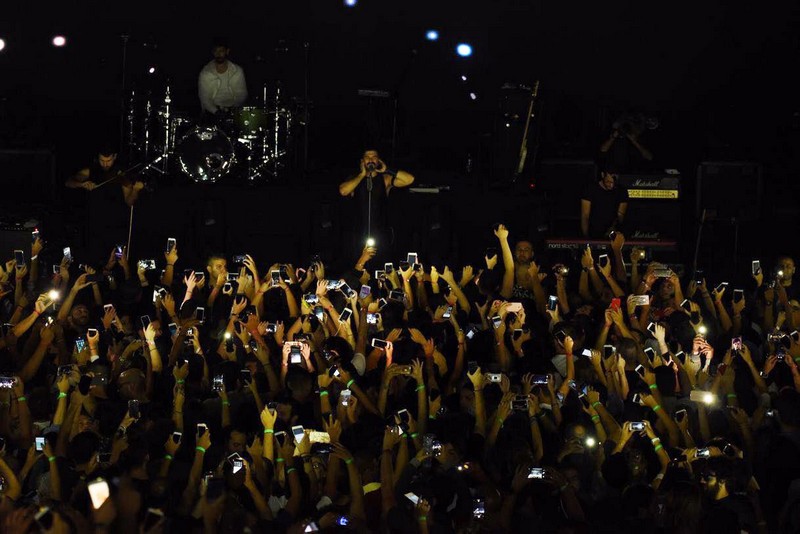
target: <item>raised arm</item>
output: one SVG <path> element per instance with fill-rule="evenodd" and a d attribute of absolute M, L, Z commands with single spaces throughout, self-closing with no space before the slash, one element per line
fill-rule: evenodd
<path fill-rule="evenodd" d="M 504 270 L 500 294 L 505 298 L 510 298 L 512 295 L 515 277 L 515 271 L 513 257 L 508 240 L 508 230 L 502 223 L 494 232 L 500 244 L 503 258 Z"/>

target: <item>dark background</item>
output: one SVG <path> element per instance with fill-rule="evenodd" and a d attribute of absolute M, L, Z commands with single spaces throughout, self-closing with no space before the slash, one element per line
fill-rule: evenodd
<path fill-rule="evenodd" d="M 541 141 L 537 158 L 593 158 L 613 119 L 629 108 L 659 118 L 660 126 L 648 139 L 660 162 L 684 174 L 683 235 L 694 236 L 694 176 L 700 160 L 756 161 L 762 165 L 765 184 L 763 210 L 742 230 L 740 254 L 770 254 L 769 246 L 794 251 L 798 244 L 786 236 L 797 229 L 796 145 L 799 136 L 797 65 L 800 14 L 796 3 L 669 2 L 656 4 L 631 1 L 594 2 L 488 1 L 362 1 L 353 9 L 336 0 L 283 2 L 233 1 L 208 8 L 194 2 L 152 2 L 13 3 L 4 6 L 0 34 L 7 44 L 0 57 L 0 148 L 54 149 L 58 181 L 87 161 L 102 138 L 117 136 L 123 33 L 128 35 L 127 86 L 161 95 L 166 77 L 171 80 L 174 101 L 187 112 L 197 110 L 196 79 L 200 68 L 208 61 L 212 36 L 229 35 L 233 60 L 245 68 L 251 95 L 260 94 L 261 84 L 281 80 L 290 96 L 303 96 L 304 43 L 308 43 L 310 94 L 313 105 L 310 125 L 308 174 L 294 172 L 283 181 L 306 186 L 333 184 L 354 167 L 367 140 L 367 105 L 355 92 L 362 87 L 392 90 L 399 94 L 397 164 L 413 170 L 420 181 L 462 183 L 467 154 L 476 159 L 476 173 L 467 183 L 479 192 L 500 180 L 490 154 L 497 140 L 501 84 L 541 82 L 537 135 Z M 469 42 L 475 51 L 471 59 L 458 58 L 453 50 L 457 42 Z M 65 34 L 69 45 L 58 50 L 49 43 L 54 34 Z M 440 41 L 428 43 L 423 36 L 430 27 L 440 31 Z M 384 133 L 389 114 L 379 109 Z M 386 135 L 378 143 L 386 149 Z"/>

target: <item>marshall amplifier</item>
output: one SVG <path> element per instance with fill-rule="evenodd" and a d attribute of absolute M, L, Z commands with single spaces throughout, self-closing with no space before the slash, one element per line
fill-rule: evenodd
<path fill-rule="evenodd" d="M 681 235 L 680 220 L 681 176 L 676 170 L 668 170 L 660 174 L 634 174 L 620 175 L 618 179 L 619 187 L 624 187 L 628 194 L 628 210 L 625 218 L 626 238 L 633 239 L 653 239 L 676 238 Z"/>

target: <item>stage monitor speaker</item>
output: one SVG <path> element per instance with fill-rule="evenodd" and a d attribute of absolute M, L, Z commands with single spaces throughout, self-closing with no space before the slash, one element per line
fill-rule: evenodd
<path fill-rule="evenodd" d="M 580 209 L 580 199 L 584 189 L 597 179 L 597 168 L 594 160 L 558 159 L 547 159 L 540 162 L 534 189 L 537 193 L 545 195 L 549 203 L 551 226 L 553 232 L 566 235 L 579 233 Z"/>
<path fill-rule="evenodd" d="M 697 172 L 697 193 L 696 214 L 699 218 L 705 208 L 707 219 L 736 219 L 740 221 L 750 221 L 759 219 L 761 212 L 763 185 L 761 165 L 754 162 L 738 162 L 706 161 L 699 164 Z"/>

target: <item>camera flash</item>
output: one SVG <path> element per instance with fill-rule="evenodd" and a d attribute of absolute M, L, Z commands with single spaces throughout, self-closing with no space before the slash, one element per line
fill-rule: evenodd
<path fill-rule="evenodd" d="M 366 240 L 366 246 L 369 247 L 374 247 L 375 245 L 375 240 L 371 237 Z"/>
<path fill-rule="evenodd" d="M 711 393 L 706 393 L 703 397 L 703 402 L 707 404 L 713 404 L 714 400 L 714 395 Z"/>
<path fill-rule="evenodd" d="M 706 335 L 707 333 L 707 327 L 704 325 L 702 325 L 698 327 L 698 332 L 702 335 Z"/>
<path fill-rule="evenodd" d="M 48 293 L 48 298 L 51 300 L 56 301 L 54 300 L 59 300 L 60 296 L 60 292 L 56 290 L 50 290 Z"/>
<path fill-rule="evenodd" d="M 586 447 L 591 448 L 595 447 L 597 443 L 596 444 L 596 440 L 592 437 L 587 437 L 585 441 L 585 443 Z"/>
<path fill-rule="evenodd" d="M 224 338 L 227 340 L 231 338 L 231 336 L 230 332 L 225 332 L 224 334 Z"/>

